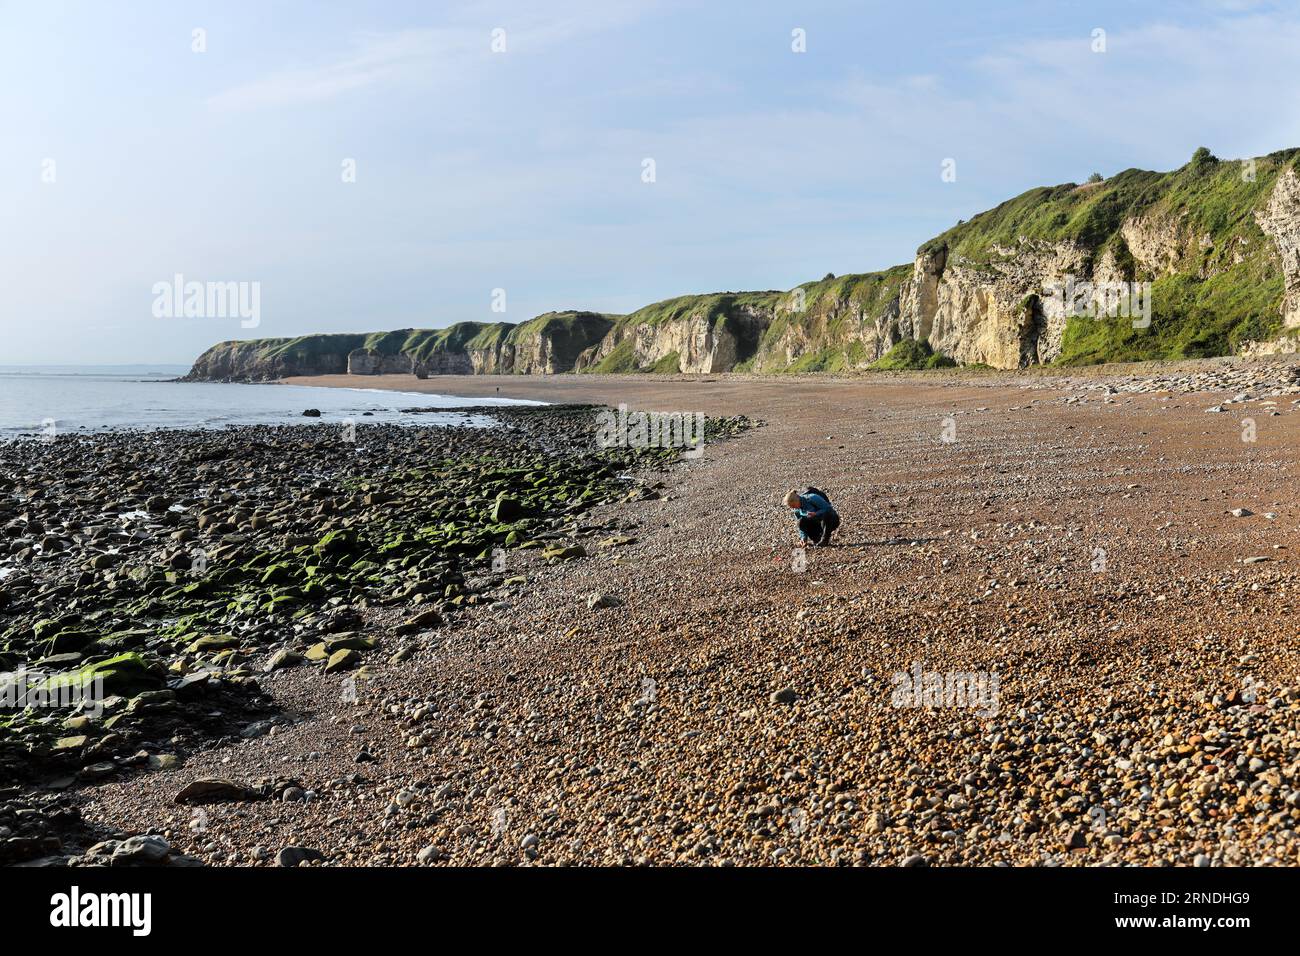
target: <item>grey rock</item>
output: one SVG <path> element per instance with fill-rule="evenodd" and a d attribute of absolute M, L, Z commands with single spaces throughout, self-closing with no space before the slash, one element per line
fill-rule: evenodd
<path fill-rule="evenodd" d="M 417 860 L 423 864 L 428 864 L 436 861 L 441 858 L 442 854 L 437 846 L 430 844 L 421 849 L 417 855 Z"/>
<path fill-rule="evenodd" d="M 136 835 L 122 841 L 113 849 L 110 860 L 112 865 L 136 865 L 158 863 L 165 859 L 171 851 L 170 845 L 162 837 L 154 835 Z"/>
<path fill-rule="evenodd" d="M 278 865 L 282 867 L 295 867 L 304 862 L 311 862 L 320 861 L 325 858 L 323 853 L 316 849 L 298 846 L 288 846 L 279 851 L 276 858 Z"/>

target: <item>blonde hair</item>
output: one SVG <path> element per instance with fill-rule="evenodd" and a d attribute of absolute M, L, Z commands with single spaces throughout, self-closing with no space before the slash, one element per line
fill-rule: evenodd
<path fill-rule="evenodd" d="M 797 490 L 791 489 L 787 494 L 785 498 L 785 504 L 789 507 L 796 507 L 801 503 L 799 494 Z"/>

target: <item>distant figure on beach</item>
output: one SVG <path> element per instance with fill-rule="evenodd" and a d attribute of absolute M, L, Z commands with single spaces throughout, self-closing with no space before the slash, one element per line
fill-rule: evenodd
<path fill-rule="evenodd" d="M 795 490 L 789 491 L 785 498 L 785 504 L 794 511 L 794 515 L 798 522 L 798 533 L 801 541 L 816 546 L 830 546 L 832 533 L 840 526 L 840 518 L 831 503 L 826 493 L 810 485 L 802 494 Z"/>

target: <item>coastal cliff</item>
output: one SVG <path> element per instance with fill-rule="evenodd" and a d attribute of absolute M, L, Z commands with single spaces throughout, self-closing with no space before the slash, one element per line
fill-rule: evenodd
<path fill-rule="evenodd" d="M 369 334 L 337 333 L 285 338 L 222 342 L 202 354 L 184 379 L 192 381 L 268 381 L 290 376 L 332 374 L 374 375 L 379 374 L 551 374 L 572 371 L 581 353 L 611 330 L 616 318 L 589 312 L 546 313 L 522 324 L 463 322 L 438 330 L 402 330 Z"/>
<path fill-rule="evenodd" d="M 836 371 L 946 364 L 981 364 L 1000 368 L 1298 351 L 1300 343 L 1300 150 L 1290 149 L 1247 161 L 1222 161 L 1202 148 L 1180 169 L 1165 173 L 1131 169 L 1105 179 L 1032 189 L 922 244 L 912 263 L 870 273 L 824 278 L 792 289 L 680 296 L 619 316 L 577 311 L 547 313 L 520 324 L 461 322 L 443 329 L 221 342 L 199 357 L 187 379 L 252 381 L 321 374 L 537 374 L 653 371 L 675 373 Z"/>

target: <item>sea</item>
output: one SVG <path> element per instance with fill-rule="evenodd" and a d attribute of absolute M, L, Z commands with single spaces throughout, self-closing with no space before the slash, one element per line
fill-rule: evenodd
<path fill-rule="evenodd" d="M 459 413 L 402 413 L 401 408 L 460 408 L 474 406 L 545 404 L 523 400 L 472 398 L 360 388 L 330 388 L 294 385 L 181 382 L 175 380 L 189 371 L 187 366 L 149 365 L 119 366 L 0 366 L 0 440 L 119 429 L 138 430 L 212 428 L 248 424 L 325 424 L 394 422 L 427 426 L 449 422 L 485 424 L 491 421 Z M 320 418 L 303 417 L 305 409 L 319 409 Z"/>

